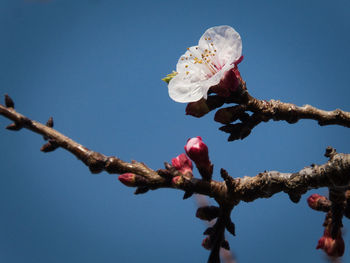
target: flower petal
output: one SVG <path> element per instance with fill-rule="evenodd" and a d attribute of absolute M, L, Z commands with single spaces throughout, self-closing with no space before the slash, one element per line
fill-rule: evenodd
<path fill-rule="evenodd" d="M 207 79 L 200 68 L 194 67 L 185 72 L 177 71 L 180 72 L 176 76 L 172 78 L 168 86 L 168 90 L 170 98 L 177 102 L 185 103 L 192 102 L 196 102 L 202 98 L 207 99 L 207 95 L 209 88 L 218 84 L 226 72 L 236 66 L 233 64 L 226 64 L 222 69 L 211 77 Z M 183 66 L 178 64 L 177 70 L 180 70 Z M 181 57 L 178 63 L 181 63 Z"/>
<path fill-rule="evenodd" d="M 205 49 L 212 46 L 216 48 L 218 57 L 223 65 L 227 63 L 233 63 L 241 57 L 242 53 L 242 43 L 240 35 L 233 28 L 229 26 L 223 25 L 225 26 L 218 26 L 210 28 L 205 32 L 199 41 L 199 48 Z"/>
<path fill-rule="evenodd" d="M 207 91 L 204 90 L 202 86 L 200 81 L 191 81 L 191 79 L 185 74 L 187 73 L 180 73 L 174 77 L 170 82 L 168 86 L 168 89 L 169 95 L 174 101 L 184 103 L 197 101 L 201 99 Z"/>

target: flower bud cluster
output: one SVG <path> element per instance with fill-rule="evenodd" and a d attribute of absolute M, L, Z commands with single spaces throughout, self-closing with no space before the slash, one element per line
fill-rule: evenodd
<path fill-rule="evenodd" d="M 213 166 L 210 161 L 208 153 L 208 149 L 207 145 L 203 142 L 201 137 L 197 136 L 188 140 L 185 146 L 185 150 L 186 154 L 183 153 L 176 157 L 172 159 L 172 165 L 187 179 L 191 179 L 193 176 L 193 168 L 192 161 L 194 162 L 204 180 L 210 180 L 212 175 L 213 170 Z M 179 185 L 183 182 L 183 178 L 181 176 L 177 176 L 172 179 L 172 185 Z"/>

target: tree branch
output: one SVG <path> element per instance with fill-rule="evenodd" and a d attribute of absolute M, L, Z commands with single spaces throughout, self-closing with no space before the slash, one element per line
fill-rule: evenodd
<path fill-rule="evenodd" d="M 73 154 L 86 165 L 87 165 L 92 173 L 98 173 L 104 171 L 114 174 L 132 173 L 140 176 L 145 180 L 136 180 L 134 187 L 146 187 L 153 190 L 159 188 L 174 188 L 201 194 L 214 198 L 220 203 L 229 203 L 235 205 L 241 200 L 247 202 L 252 201 L 258 198 L 267 198 L 282 191 L 295 196 L 300 196 L 310 189 L 322 187 L 347 187 L 350 183 L 350 155 L 333 152 L 328 162 L 322 165 L 314 165 L 311 167 L 307 167 L 295 173 L 283 173 L 276 171 L 265 171 L 253 177 L 249 177 L 237 178 L 220 182 L 212 180 L 208 181 L 195 178 L 188 178 L 184 176 L 174 184 L 171 179 L 180 174 L 168 165 L 163 169 L 156 171 L 151 169 L 141 162 L 133 161 L 130 163 L 124 161 L 114 156 L 107 156 L 91 150 L 76 142 L 52 128 L 30 119 L 14 110 L 13 108 L 4 106 L 0 104 L 0 114 L 15 122 L 8 127 L 16 126 L 17 129 L 25 128 L 41 135 L 49 139 L 49 143 L 53 143 L 57 146 L 65 149 Z"/>
<path fill-rule="evenodd" d="M 348 112 L 338 109 L 331 111 L 327 111 L 319 109 L 310 105 L 298 106 L 291 103 L 286 103 L 276 100 L 271 100 L 269 101 L 257 99 L 250 95 L 246 87 L 245 82 L 242 81 L 242 84 L 238 90 L 231 93 L 229 97 L 224 98 L 217 95 L 209 95 L 205 102 L 208 109 L 205 114 L 215 109 L 220 108 L 216 113 L 214 119 L 216 121 L 226 125 L 219 128 L 220 130 L 230 134 L 228 141 L 246 138 L 251 133 L 252 129 L 262 122 L 268 122 L 269 120 L 280 121 L 286 121 L 291 124 L 298 122 L 301 119 L 309 119 L 316 120 L 320 126 L 331 125 L 338 125 L 350 128 L 350 112 Z M 239 105 L 221 108 L 220 107 L 225 104 L 237 104 Z M 200 117 L 204 115 L 199 115 L 196 117 Z"/>
<path fill-rule="evenodd" d="M 340 229 L 343 214 L 348 215 L 350 210 L 348 201 L 349 197 L 345 192 L 350 184 L 350 154 L 337 153 L 334 148 L 328 147 L 325 154 L 329 159 L 326 163 L 304 168 L 296 173 L 283 173 L 276 171 L 265 171 L 253 177 L 233 178 L 222 168 L 220 172 L 224 181 L 204 180 L 182 174 L 169 164 L 165 162 L 165 169 L 154 170 L 148 167 L 144 163 L 135 161 L 128 163 L 114 156 L 107 156 L 89 149 L 53 129 L 53 121 L 52 117 L 45 125 L 30 119 L 14 110 L 14 102 L 7 96 L 5 102 L 6 106 L 0 105 L 0 115 L 14 122 L 6 128 L 15 131 L 25 128 L 43 136 L 48 142 L 40 149 L 44 152 L 50 152 L 60 147 L 67 150 L 88 166 L 92 173 L 98 173 L 104 171 L 114 174 L 128 174 L 122 182 L 128 186 L 137 187 L 135 194 L 145 193 L 149 190 L 154 190 L 160 188 L 170 188 L 184 190 L 186 199 L 194 193 L 202 194 L 215 199 L 219 205 L 216 223 L 208 233 L 207 246 L 211 251 L 208 263 L 219 262 L 219 253 L 220 247 L 229 247 L 224 238 L 225 228 L 234 235 L 234 224 L 230 218 L 231 211 L 241 201 L 250 202 L 260 198 L 268 198 L 277 193 L 282 192 L 287 193 L 293 202 L 298 202 L 303 194 L 312 189 L 327 187 L 332 190 L 331 198 L 332 204 L 328 209 L 332 210 L 335 229 Z M 284 115 L 286 111 L 292 114 L 299 112 L 296 116 L 300 117 L 321 118 L 321 123 L 332 124 L 349 125 L 348 114 L 343 112 L 341 114 L 329 113 L 305 106 L 300 108 L 290 110 L 286 108 L 288 104 L 260 102 L 248 97 L 247 109 L 253 110 L 259 108 L 262 103 L 262 107 L 259 114 L 269 116 L 274 119 L 289 119 L 290 115 Z M 304 110 L 309 113 L 301 114 Z"/>

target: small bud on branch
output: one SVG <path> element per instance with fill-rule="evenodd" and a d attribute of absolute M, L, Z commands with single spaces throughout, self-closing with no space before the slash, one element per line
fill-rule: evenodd
<path fill-rule="evenodd" d="M 5 103 L 6 107 L 10 108 L 14 108 L 14 102 L 11 97 L 7 94 L 5 94 Z"/>

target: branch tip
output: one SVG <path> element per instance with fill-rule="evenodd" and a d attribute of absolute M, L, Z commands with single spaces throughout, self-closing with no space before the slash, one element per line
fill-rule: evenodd
<path fill-rule="evenodd" d="M 23 128 L 22 127 L 22 126 L 17 123 L 13 123 L 9 125 L 5 128 L 12 131 L 18 131 Z"/>
<path fill-rule="evenodd" d="M 236 235 L 235 230 L 235 225 L 231 220 L 229 217 L 226 224 L 226 227 L 227 231 L 233 235 L 234 236 Z"/>
<path fill-rule="evenodd" d="M 54 124 L 53 117 L 51 116 L 46 123 L 46 127 L 47 126 L 51 128 L 55 125 Z"/>
<path fill-rule="evenodd" d="M 293 203 L 299 203 L 299 202 L 301 198 L 301 194 L 296 193 L 292 192 L 289 192 L 288 195 L 290 199 Z"/>
<path fill-rule="evenodd" d="M 57 149 L 58 147 L 59 149 L 59 146 L 55 140 L 50 139 L 49 142 L 48 142 L 41 147 L 40 150 L 41 151 L 47 153 L 47 152 L 51 152 Z"/>
<path fill-rule="evenodd" d="M 337 154 L 336 149 L 330 146 L 329 145 L 326 149 L 324 156 L 328 158 L 332 158 Z"/>
<path fill-rule="evenodd" d="M 144 187 L 140 186 L 139 188 L 138 186 L 134 193 L 136 195 L 143 194 L 149 191 L 149 188 L 148 187 Z"/>
<path fill-rule="evenodd" d="M 14 102 L 11 97 L 7 94 L 3 95 L 5 96 L 5 104 L 7 108 L 14 108 Z"/>

